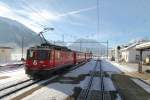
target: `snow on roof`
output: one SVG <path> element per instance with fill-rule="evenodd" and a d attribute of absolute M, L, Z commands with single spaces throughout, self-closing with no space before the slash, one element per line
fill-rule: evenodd
<path fill-rule="evenodd" d="M 14 48 L 8 47 L 0 47 L 0 49 L 12 49 Z"/>
<path fill-rule="evenodd" d="M 136 49 L 141 50 L 139 49 L 143 50 L 146 49 L 150 49 L 150 42 L 145 42 L 147 43 L 143 43 L 136 46 Z"/>
<path fill-rule="evenodd" d="M 134 43 L 132 44 L 127 47 L 121 49 L 121 51 L 129 50 L 130 49 L 136 47 L 136 45 L 140 44 L 138 43 Z"/>

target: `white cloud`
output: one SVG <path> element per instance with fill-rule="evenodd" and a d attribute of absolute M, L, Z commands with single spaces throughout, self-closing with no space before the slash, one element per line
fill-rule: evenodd
<path fill-rule="evenodd" d="M 11 16 L 12 12 L 12 11 L 10 7 L 4 3 L 2 2 L 0 2 L 0 15 L 7 16 L 9 13 Z"/>
<path fill-rule="evenodd" d="M 61 14 L 57 16 L 64 17 L 69 15 L 73 15 L 73 16 L 77 14 L 91 10 L 95 9 L 97 7 L 88 7 L 90 8 L 85 8 L 77 10 L 72 11 L 62 14 Z"/>
<path fill-rule="evenodd" d="M 0 2 L 0 16 L 6 17 L 11 19 L 16 20 L 20 22 L 31 29 L 36 32 L 40 32 L 38 31 L 42 30 L 41 25 L 46 24 L 49 22 L 51 23 L 51 21 L 65 21 L 65 17 L 70 16 L 70 15 L 74 18 L 78 18 L 80 15 L 80 13 L 95 9 L 95 7 L 92 7 L 80 9 L 64 13 L 59 13 L 42 9 L 37 12 L 32 11 L 32 10 L 27 8 L 21 9 L 16 9 L 12 8 L 6 4 L 2 2 Z M 80 22 L 75 22 L 69 21 L 70 24 L 74 25 L 78 25 L 80 26 L 84 24 Z"/>
<path fill-rule="evenodd" d="M 0 2 L 0 13 L 9 12 L 10 12 L 10 10 L 9 6 L 2 2 Z"/>
<path fill-rule="evenodd" d="M 37 22 L 43 21 L 41 22 L 50 21 L 57 21 L 61 19 L 54 13 L 50 12 L 49 12 L 46 10 L 42 10 L 39 12 L 30 12 L 29 14 L 29 18 L 34 21 Z"/>
<path fill-rule="evenodd" d="M 31 20 L 37 21 L 37 22 L 41 21 L 45 22 L 43 21 L 59 21 L 63 20 L 63 17 L 66 17 L 71 15 L 75 17 L 77 14 L 91 10 L 95 9 L 95 7 L 88 7 L 90 8 L 85 8 L 77 10 L 72 11 L 65 13 L 58 13 L 50 11 L 45 10 L 41 10 L 38 12 L 30 12 L 30 14 L 29 15 Z M 77 24 L 81 25 L 81 24 L 73 22 L 71 23 L 73 24 Z"/>
<path fill-rule="evenodd" d="M 42 29 L 39 27 L 40 26 L 36 24 L 35 21 L 32 21 L 26 18 L 19 15 L 20 14 L 21 14 L 25 16 L 29 15 L 27 14 L 29 13 L 23 10 L 19 10 L 13 9 L 6 4 L 2 2 L 0 2 L 0 16 L 8 18 L 15 20 L 16 20 L 21 23 L 33 30 L 33 31 L 38 32 Z M 17 14 L 18 12 L 19 14 Z"/>

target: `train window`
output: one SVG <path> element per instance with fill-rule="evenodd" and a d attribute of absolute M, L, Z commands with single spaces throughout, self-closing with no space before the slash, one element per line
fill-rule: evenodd
<path fill-rule="evenodd" d="M 38 60 L 45 60 L 49 59 L 49 54 L 47 50 L 38 50 L 37 59 Z"/>
<path fill-rule="evenodd" d="M 30 50 L 28 50 L 27 52 L 27 56 L 28 60 L 29 58 L 33 58 L 33 54 L 34 52 Z"/>

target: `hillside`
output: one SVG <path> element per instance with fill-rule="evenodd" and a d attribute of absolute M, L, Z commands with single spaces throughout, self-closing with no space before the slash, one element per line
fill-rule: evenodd
<path fill-rule="evenodd" d="M 40 40 L 36 33 L 31 30 L 22 24 L 14 20 L 8 19 L 9 18 L 0 17 L 0 46 L 9 46 L 14 48 L 19 47 L 21 47 L 22 41 L 23 38 L 24 40 L 24 46 L 26 47 L 31 45 L 36 44 L 40 42 Z"/>

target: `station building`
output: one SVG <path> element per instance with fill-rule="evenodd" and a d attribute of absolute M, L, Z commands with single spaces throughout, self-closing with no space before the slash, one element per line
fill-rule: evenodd
<path fill-rule="evenodd" d="M 10 47 L 0 47 L 0 63 L 5 63 L 11 61 L 11 56 L 12 48 Z"/>
<path fill-rule="evenodd" d="M 136 46 L 141 45 L 139 44 L 144 44 L 142 43 L 134 43 L 125 48 L 123 48 L 119 51 L 121 51 L 121 59 L 123 62 L 130 63 L 138 63 L 140 58 L 140 52 L 136 50 Z M 145 60 L 147 56 L 150 56 L 150 51 L 143 51 L 143 56 L 142 54 L 143 62 Z"/>

